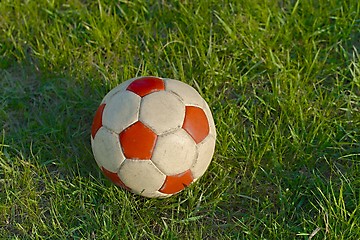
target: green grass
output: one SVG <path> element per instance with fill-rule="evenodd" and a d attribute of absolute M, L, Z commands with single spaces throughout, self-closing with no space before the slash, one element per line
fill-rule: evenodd
<path fill-rule="evenodd" d="M 38 1 L 2 0 L 0 4 L 0 139 L 0 239 L 272 239 L 360 239 L 360 4 L 358 0 L 340 1 L 335 0 L 271 1 L 250 0 L 232 1 L 113 1 L 109 0 L 87 1 Z M 216 150 L 213 161 L 205 175 L 195 184 L 176 196 L 162 200 L 141 198 L 114 186 L 101 174 L 92 156 L 90 144 L 90 129 L 93 116 L 103 96 L 112 88 L 129 78 L 143 75 L 153 75 L 178 79 L 195 87 L 208 102 L 213 112 L 218 134 Z"/>

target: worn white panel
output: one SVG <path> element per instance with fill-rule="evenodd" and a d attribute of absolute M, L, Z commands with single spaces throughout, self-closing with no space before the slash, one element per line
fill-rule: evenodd
<path fill-rule="evenodd" d="M 166 176 L 161 172 L 159 170 L 150 160 L 135 160 L 127 159 L 121 166 L 118 172 L 118 174 L 123 183 L 130 188 L 134 192 L 141 195 L 151 197 L 156 197 L 158 196 L 157 192 L 163 184 L 165 180 Z"/>
<path fill-rule="evenodd" d="M 214 153 L 215 145 L 215 138 L 211 135 L 207 135 L 209 136 L 202 141 L 202 142 L 197 145 L 198 154 L 197 158 L 195 162 L 190 169 L 192 173 L 194 178 L 197 179 L 203 175 L 210 164 Z"/>
<path fill-rule="evenodd" d="M 115 133 L 110 131 L 104 127 L 101 127 L 96 134 L 94 139 L 91 141 L 94 157 L 99 167 L 103 167 L 108 170 L 112 172 L 117 172 L 121 164 L 125 159 L 123 154 L 121 148 L 118 135 Z"/>
<path fill-rule="evenodd" d="M 174 194 L 167 194 L 159 192 L 160 191 L 151 192 L 143 191 L 145 192 L 141 192 L 140 194 L 145 197 L 154 198 L 166 198 L 171 196 Z"/>
<path fill-rule="evenodd" d="M 182 126 L 185 114 L 185 107 L 181 100 L 175 95 L 169 92 L 165 91 L 158 91 L 145 96 L 142 100 L 140 110 L 139 120 L 153 130 L 158 135 L 174 130 Z"/>
<path fill-rule="evenodd" d="M 112 96 L 119 92 L 125 91 L 125 90 L 130 84 L 130 83 L 139 78 L 133 78 L 128 80 L 124 82 L 123 82 L 108 92 L 103 99 L 101 103 L 108 103 Z"/>
<path fill-rule="evenodd" d="M 158 168 L 167 175 L 173 175 L 181 173 L 187 170 L 191 167 L 195 160 L 197 156 L 196 144 L 189 134 L 183 129 L 180 129 L 176 131 L 168 134 L 159 136 L 151 159 Z"/>
<path fill-rule="evenodd" d="M 216 129 L 212 113 L 208 105 L 205 100 L 203 100 L 202 109 L 204 110 L 205 114 L 207 117 L 209 124 L 209 134 L 214 136 L 216 139 L 216 135 L 217 137 Z"/>
<path fill-rule="evenodd" d="M 187 84 L 183 82 L 177 80 L 169 79 L 164 79 L 166 92 L 167 91 L 169 91 L 174 93 L 180 97 L 181 98 L 185 105 L 200 106 L 201 108 L 203 99 L 201 96 L 194 88 Z"/>
<path fill-rule="evenodd" d="M 112 96 L 112 97 L 106 105 L 104 109 L 103 116 L 103 125 L 115 132 L 119 133 L 126 128 L 138 120 L 138 116 L 140 105 L 141 98 L 137 95 L 132 92 L 128 91 L 122 91 L 124 92 L 119 92 Z"/>
<path fill-rule="evenodd" d="M 212 114 L 210 109 L 207 103 L 195 89 L 189 85 L 183 82 L 177 80 L 169 79 L 164 79 L 166 92 L 167 91 L 169 91 L 174 93 L 180 97 L 186 106 L 197 106 L 203 109 L 205 112 L 209 122 L 210 132 L 210 134 L 214 135 L 216 138 L 216 131 L 214 122 Z"/>

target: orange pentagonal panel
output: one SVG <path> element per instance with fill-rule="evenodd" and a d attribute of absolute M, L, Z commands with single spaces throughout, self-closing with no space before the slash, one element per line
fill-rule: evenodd
<path fill-rule="evenodd" d="M 149 160 L 151 158 L 157 137 L 157 136 L 154 132 L 139 121 L 138 121 L 120 133 L 119 138 L 120 136 L 120 141 L 125 157 L 129 159 Z"/>
<path fill-rule="evenodd" d="M 132 190 L 124 184 L 120 179 L 117 173 L 112 172 L 108 170 L 103 167 L 101 169 L 105 176 L 109 179 L 116 185 L 120 187 L 122 187 L 128 190 Z"/>
<path fill-rule="evenodd" d="M 102 124 L 102 115 L 106 104 L 101 104 L 98 108 L 95 114 L 92 125 L 91 132 L 92 137 L 94 138 L 98 130 L 101 128 Z"/>
<path fill-rule="evenodd" d="M 181 191 L 182 190 L 189 185 L 190 185 L 193 180 L 193 178 L 192 174 L 190 170 L 188 170 L 184 172 L 176 175 L 171 176 L 167 176 L 163 185 L 159 191 L 159 192 L 167 194 L 174 194 Z"/>
<path fill-rule="evenodd" d="M 195 141 L 197 143 L 201 142 L 202 140 L 206 138 L 209 133 L 209 125 L 208 120 L 204 112 L 201 108 L 193 106 L 186 106 L 185 117 L 184 122 L 182 128 L 186 130 L 191 136 Z"/>
<path fill-rule="evenodd" d="M 153 92 L 160 91 L 165 89 L 165 86 L 163 80 L 159 78 L 155 77 L 143 77 L 133 81 L 127 88 L 127 90 L 131 91 L 142 97 Z"/>

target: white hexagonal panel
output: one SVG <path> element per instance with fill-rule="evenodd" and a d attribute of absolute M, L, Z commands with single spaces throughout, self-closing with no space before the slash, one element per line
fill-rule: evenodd
<path fill-rule="evenodd" d="M 181 100 L 174 94 L 170 92 L 164 91 L 159 91 L 145 96 L 142 100 L 140 110 L 139 120 L 153 130 L 157 135 L 162 134 L 167 132 L 172 131 L 182 126 L 185 114 L 185 107 Z"/>
<path fill-rule="evenodd" d="M 183 82 L 177 80 L 169 79 L 164 79 L 165 84 L 165 88 L 166 90 L 174 93 L 180 97 L 183 101 L 185 105 L 199 106 L 203 106 L 202 105 L 203 98 L 201 96 L 194 88 L 187 84 Z"/>
<path fill-rule="evenodd" d="M 151 159 L 154 163 L 161 171 L 167 175 L 173 175 L 181 173 L 187 170 L 191 167 L 195 160 L 197 156 L 196 144 L 189 134 L 183 129 L 178 130 L 158 137 L 153 154 Z"/>
<path fill-rule="evenodd" d="M 119 92 L 124 91 L 125 91 L 125 90 L 131 82 L 137 79 L 138 78 L 133 78 L 128 80 L 124 82 L 123 82 L 108 92 L 103 99 L 101 103 L 108 103 L 112 96 Z"/>
<path fill-rule="evenodd" d="M 113 172 L 117 172 L 121 164 L 125 159 L 121 149 L 118 135 L 115 133 L 110 131 L 104 127 L 101 127 L 96 134 L 94 139 L 91 140 L 92 148 L 96 162 L 100 168 L 103 167 L 109 171 Z"/>
<path fill-rule="evenodd" d="M 103 114 L 103 125 L 115 132 L 119 133 L 127 127 L 134 123 L 138 120 L 138 116 L 140 105 L 141 98 L 137 95 L 129 91 L 121 91 L 114 94 L 106 105 Z"/>
<path fill-rule="evenodd" d="M 209 136 L 202 141 L 202 142 L 197 145 L 198 150 L 198 154 L 197 158 L 195 162 L 190 169 L 193 175 L 194 179 L 197 179 L 203 175 L 210 164 L 211 160 L 212 159 L 215 147 L 215 140 L 214 136 L 210 135 L 207 135 Z"/>
<path fill-rule="evenodd" d="M 154 198 L 166 198 L 171 196 L 174 194 L 165 194 L 158 191 L 152 192 L 145 192 L 147 191 L 141 193 L 141 195 L 145 197 Z"/>
<path fill-rule="evenodd" d="M 123 183 L 134 191 L 134 192 L 144 196 L 156 196 L 157 190 L 160 189 L 164 182 L 166 177 L 151 161 L 147 160 L 131 160 L 127 159 L 121 166 L 118 172 L 118 174 Z"/>

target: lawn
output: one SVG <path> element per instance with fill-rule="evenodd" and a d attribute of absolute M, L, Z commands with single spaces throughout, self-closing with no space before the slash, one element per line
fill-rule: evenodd
<path fill-rule="evenodd" d="M 195 1 L 100 0 L 96 1 L 66 0 L 1 0 L 0 8 L 0 239 L 347 239 L 360 239 L 360 2 L 356 0 L 297 0 L 277 1 L 250 0 L 228 1 L 203 0 Z M 217 131 L 216 150 L 210 167 L 201 179 L 179 194 L 163 200 L 142 198 L 115 186 L 102 175 L 93 158 L 90 143 L 90 132 L 92 120 L 100 101 L 108 91 L 130 77 L 151 75 L 181 80 L 196 88 L 208 103 L 213 113 Z"/>

